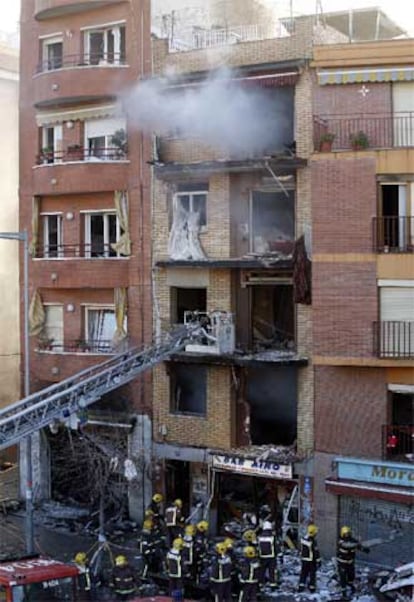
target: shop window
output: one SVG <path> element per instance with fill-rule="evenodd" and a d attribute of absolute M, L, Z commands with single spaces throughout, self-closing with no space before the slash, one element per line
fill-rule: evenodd
<path fill-rule="evenodd" d="M 42 250 L 41 255 L 45 258 L 58 258 L 64 256 L 62 241 L 62 214 L 41 214 L 42 228 L 42 234 L 43 238 L 42 243 Z"/>
<path fill-rule="evenodd" d="M 45 71 L 59 69 L 63 66 L 63 38 L 59 37 L 54 37 L 42 40 L 42 71 Z"/>
<path fill-rule="evenodd" d="M 85 257 L 94 258 L 99 258 L 115 257 L 119 254 L 112 248 L 112 244 L 116 243 L 120 237 L 120 228 L 118 219 L 116 213 L 106 212 L 96 212 L 92 213 L 84 214 L 85 230 Z"/>
<path fill-rule="evenodd" d="M 295 335 L 294 334 L 294 316 L 293 287 L 290 285 L 269 285 L 251 286 L 252 311 L 251 316 L 251 338 L 254 350 L 268 349 L 292 349 L 294 346 Z"/>
<path fill-rule="evenodd" d="M 120 64 L 125 64 L 125 25 L 115 25 L 110 27 L 99 27 L 85 31 L 85 61 L 91 65 Z"/>
<path fill-rule="evenodd" d="M 283 191 L 271 192 L 253 191 L 251 196 L 250 213 L 250 250 L 255 253 L 262 254 L 277 252 L 287 254 L 292 253 L 293 249 L 294 233 L 294 191 L 290 190 L 286 195 Z"/>
<path fill-rule="evenodd" d="M 185 288 L 171 287 L 171 305 L 172 303 L 171 312 L 172 322 L 178 324 L 184 324 L 186 312 L 199 312 L 206 313 L 206 306 L 207 288 Z"/>
<path fill-rule="evenodd" d="M 171 367 L 170 379 L 171 385 L 171 412 L 179 414 L 189 414 L 201 416 L 206 416 L 207 386 L 207 367 L 198 365 L 176 364 Z"/>

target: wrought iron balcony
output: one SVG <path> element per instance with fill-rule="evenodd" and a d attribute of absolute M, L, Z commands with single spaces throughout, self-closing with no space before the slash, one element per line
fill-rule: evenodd
<path fill-rule="evenodd" d="M 91 243 L 67 245 L 55 244 L 47 244 L 39 245 L 36 249 L 35 258 L 42 259 L 76 259 L 113 258 L 122 257 L 112 247 L 112 243 L 93 242 Z"/>
<path fill-rule="evenodd" d="M 393 460 L 410 462 L 414 462 L 414 425 L 410 424 L 406 425 L 382 425 L 382 440 L 383 460 Z"/>
<path fill-rule="evenodd" d="M 414 321 L 379 321 L 374 323 L 374 354 L 380 358 L 407 359 L 414 359 Z"/>
<path fill-rule="evenodd" d="M 374 251 L 380 253 L 414 253 L 414 216 L 385 216 L 383 217 L 377 217 L 373 218 L 373 239 Z"/>
<path fill-rule="evenodd" d="M 126 58 L 124 53 L 114 53 L 116 52 L 105 53 L 99 52 L 101 53 L 91 53 L 73 54 L 55 57 L 43 60 L 39 62 L 36 69 L 36 73 L 42 73 L 50 71 L 54 71 L 59 69 L 78 68 L 96 66 L 102 67 L 109 66 L 121 66 L 126 64 Z"/>
<path fill-rule="evenodd" d="M 352 115 L 319 115 L 314 117 L 314 149 L 319 151 L 321 142 L 328 134 L 333 136 L 332 150 L 362 150 L 368 148 L 380 149 L 385 148 L 414 147 L 414 111 L 393 113 Z"/>
<path fill-rule="evenodd" d="M 83 339 L 59 341 L 52 339 L 39 338 L 37 344 L 37 351 L 56 353 L 79 353 L 106 354 L 115 353 L 116 351 L 112 340 L 107 340 L 101 339 L 97 340 L 87 339 L 88 340 Z"/>
<path fill-rule="evenodd" d="M 82 161 L 94 162 L 109 161 L 122 161 L 128 159 L 127 150 L 119 147 L 111 146 L 113 147 L 85 148 L 79 145 L 72 145 L 65 150 L 43 149 L 37 157 L 36 162 L 37 165 L 47 165 L 60 164 L 65 162 Z"/>

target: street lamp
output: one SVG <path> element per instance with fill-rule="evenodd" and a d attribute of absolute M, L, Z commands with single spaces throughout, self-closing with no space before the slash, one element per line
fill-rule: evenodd
<path fill-rule="evenodd" d="M 23 281 L 24 291 L 23 295 L 24 311 L 24 396 L 27 397 L 30 393 L 30 374 L 29 351 L 29 301 L 28 278 L 28 267 L 29 255 L 28 234 L 26 230 L 18 232 L 0 232 L 0 239 L 23 241 L 24 249 Z M 26 441 L 26 487 L 25 491 L 26 497 L 26 552 L 31 555 L 34 551 L 33 508 L 32 489 L 33 470 L 32 463 L 32 438 L 30 434 Z"/>

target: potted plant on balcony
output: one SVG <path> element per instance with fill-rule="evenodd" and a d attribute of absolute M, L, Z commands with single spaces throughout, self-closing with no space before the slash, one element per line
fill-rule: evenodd
<path fill-rule="evenodd" d="M 335 139 L 335 134 L 334 134 L 330 132 L 326 132 L 321 135 L 319 143 L 319 148 L 320 152 L 331 152 L 334 139 Z"/>
<path fill-rule="evenodd" d="M 40 336 L 38 340 L 38 349 L 41 350 L 45 351 L 49 351 L 53 350 L 53 346 L 54 340 L 55 339 L 44 336 Z"/>
<path fill-rule="evenodd" d="M 54 155 L 54 151 L 53 147 L 44 147 L 41 149 L 40 156 L 40 160 L 42 164 L 46 164 L 54 162 L 53 161 Z"/>
<path fill-rule="evenodd" d="M 78 339 L 76 342 L 76 347 L 78 351 L 84 352 L 88 352 L 91 350 L 91 346 L 89 342 L 83 339 Z"/>
<path fill-rule="evenodd" d="M 67 150 L 67 156 L 69 160 L 81 160 L 83 157 L 83 148 L 78 144 L 71 144 L 73 145 L 68 145 Z"/>
<path fill-rule="evenodd" d="M 359 131 L 350 135 L 350 140 L 351 146 L 353 150 L 361 150 L 365 149 L 369 147 L 369 140 L 367 135 L 363 130 L 359 130 Z"/>

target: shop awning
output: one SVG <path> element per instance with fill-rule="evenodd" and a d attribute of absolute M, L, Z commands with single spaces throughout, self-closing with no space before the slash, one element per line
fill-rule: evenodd
<path fill-rule="evenodd" d="M 116 108 L 114 104 L 104 105 L 85 108 L 74 108 L 63 111 L 43 112 L 36 113 L 36 122 L 39 127 L 62 123 L 68 121 L 84 120 L 92 118 L 101 118 L 115 115 Z"/>
<path fill-rule="evenodd" d="M 383 485 L 376 485 L 353 481 L 345 481 L 333 479 L 325 479 L 325 486 L 327 491 L 336 495 L 361 497 L 381 499 L 386 501 L 390 501 L 398 503 L 412 504 L 413 500 L 413 492 L 412 488 L 395 487 Z"/>
<path fill-rule="evenodd" d="M 403 66 L 405 67 L 386 67 L 354 69 L 330 70 L 322 70 L 318 72 L 318 85 L 361 83 L 368 82 L 374 83 L 408 81 L 414 81 L 414 67 Z"/>

